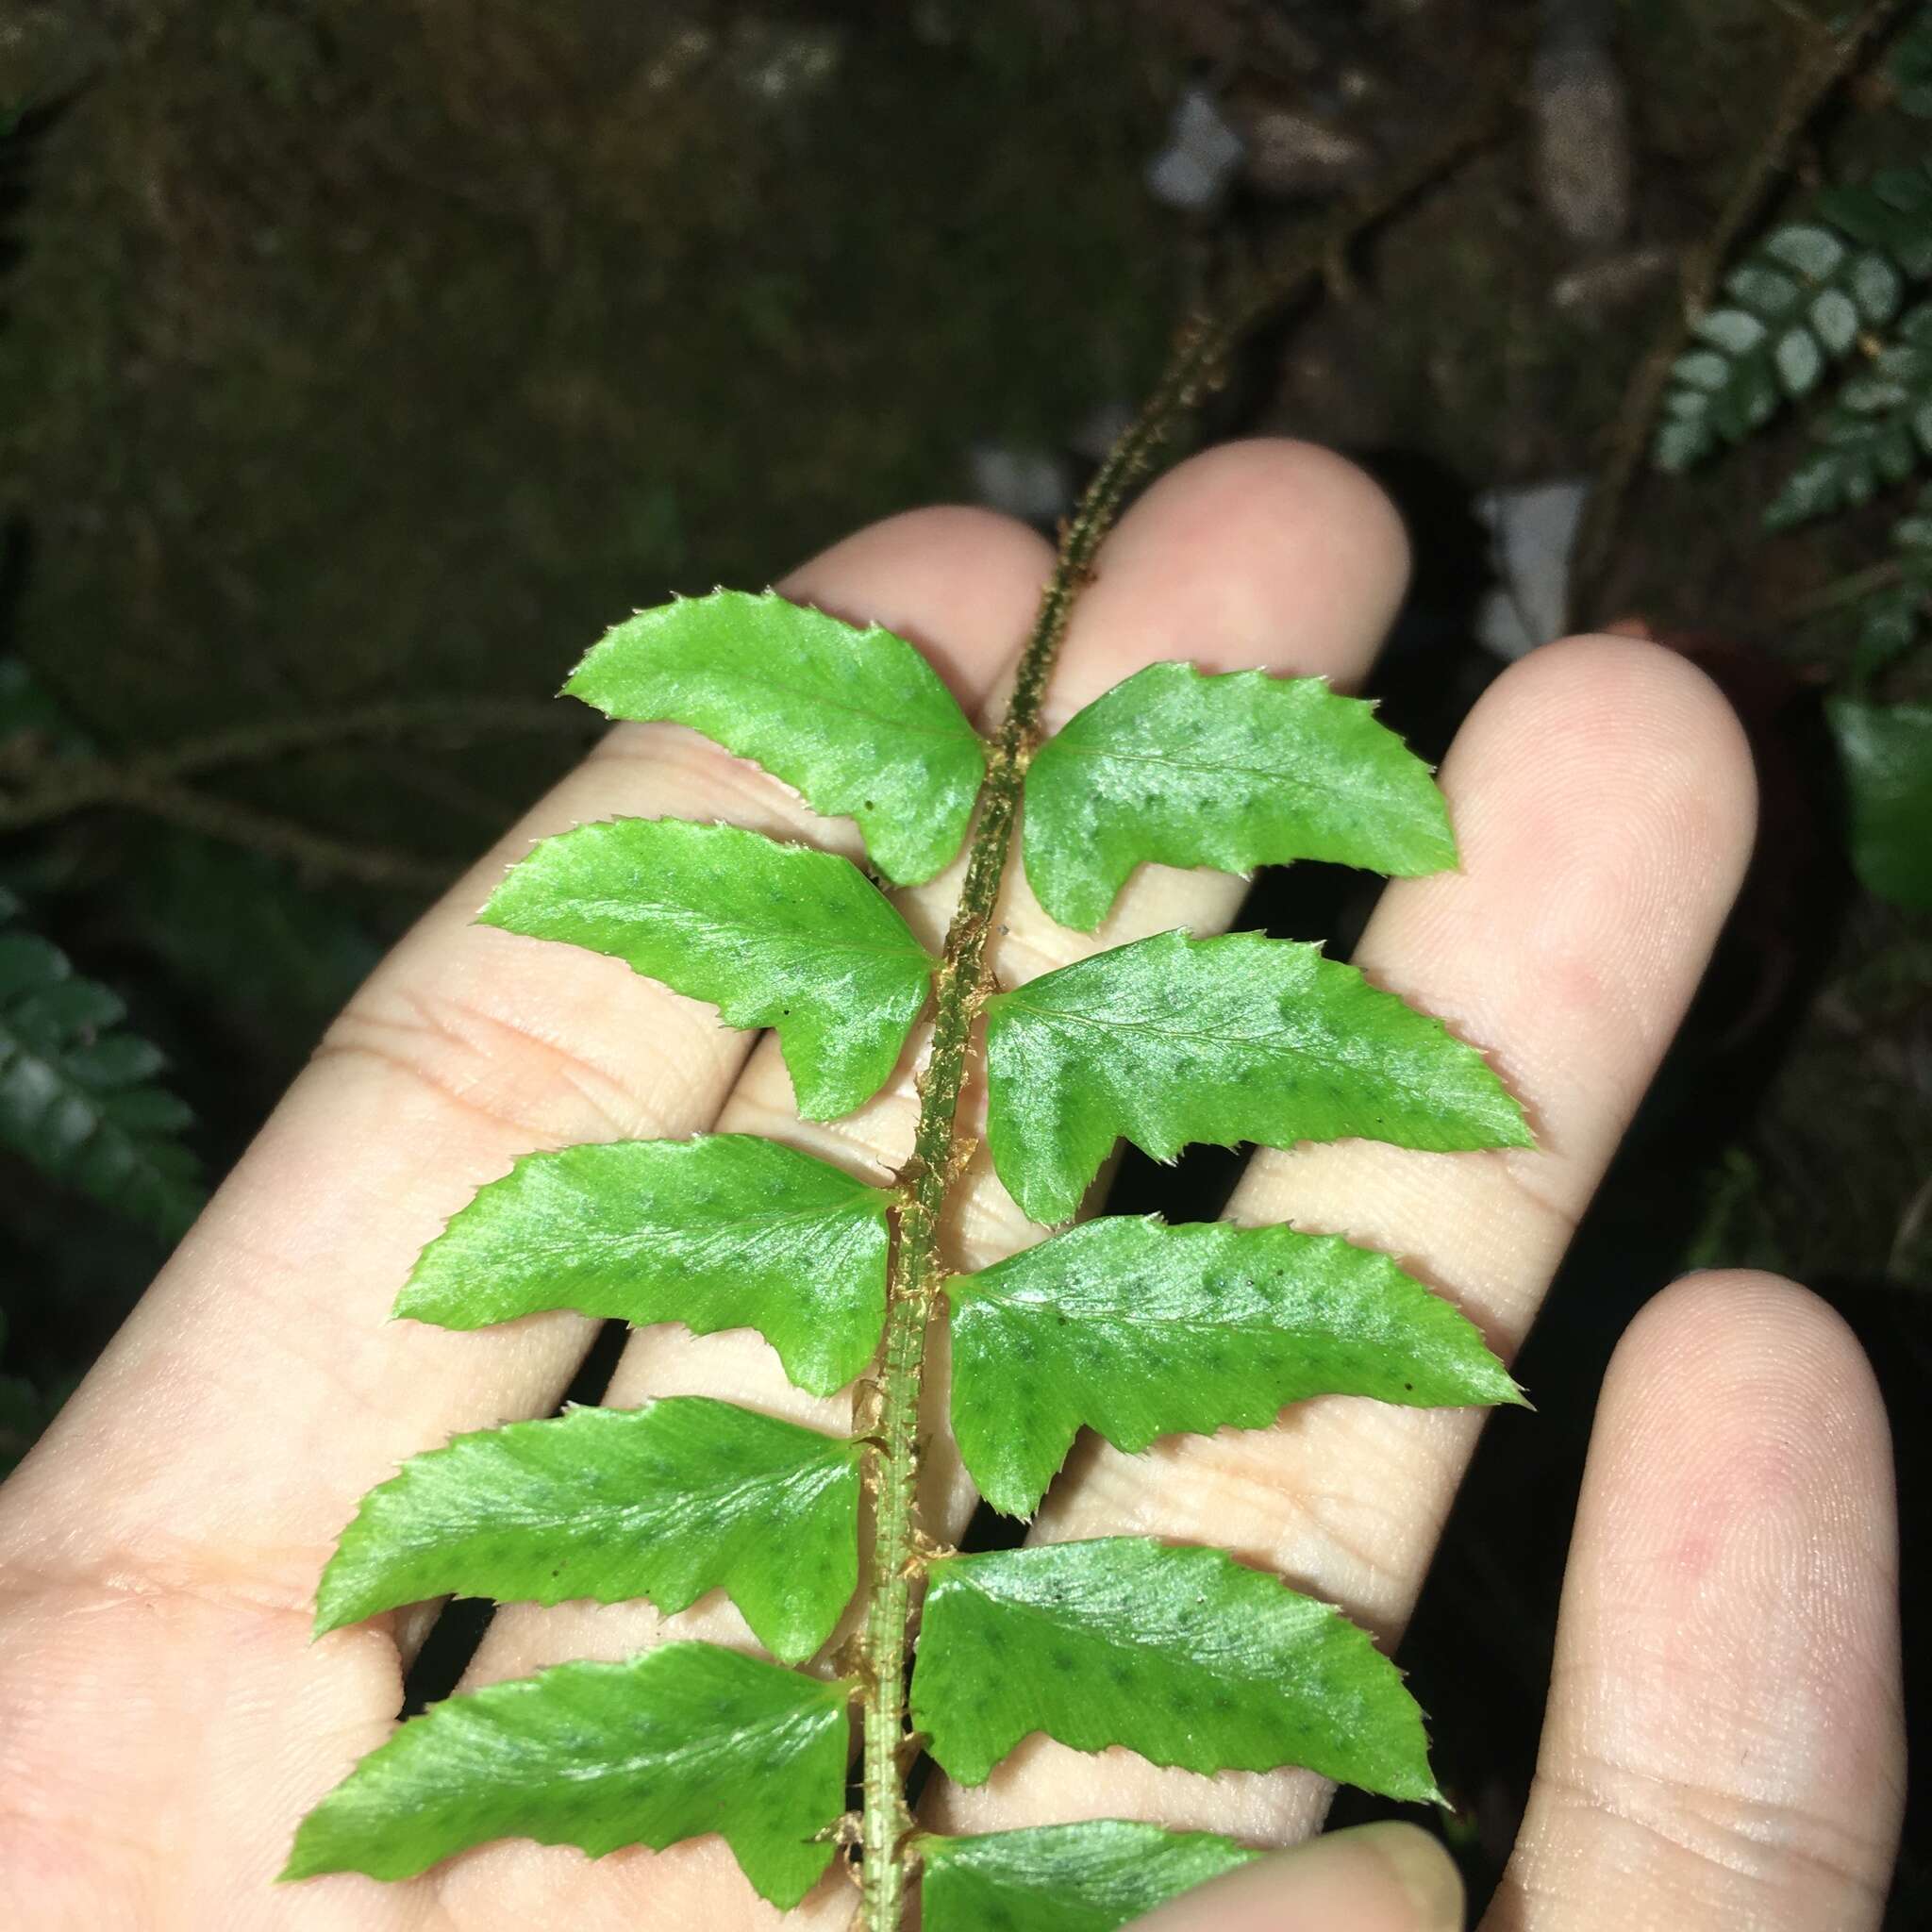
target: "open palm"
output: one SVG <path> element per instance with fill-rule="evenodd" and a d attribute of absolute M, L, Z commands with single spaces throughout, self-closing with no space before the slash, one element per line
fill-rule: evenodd
<path fill-rule="evenodd" d="M 824 1127 L 798 1122 L 778 1054 L 617 962 L 469 924 L 490 886 L 536 836 L 613 814 L 722 819 L 858 853 L 850 825 L 813 818 L 785 787 L 675 726 L 621 727 L 412 932 L 368 985 L 43 1443 L 0 1494 L 0 1921 L 35 1931 L 325 1932 L 675 1932 L 776 1925 L 715 1840 L 599 1860 L 520 1842 L 483 1846 L 405 1886 L 348 1876 L 274 1886 L 299 1815 L 389 1732 L 428 1610 L 308 1641 L 315 1578 L 361 1492 L 450 1434 L 553 1409 L 593 1332 L 579 1317 L 548 1315 L 476 1335 L 384 1322 L 414 1254 L 475 1189 L 533 1147 L 724 1129 L 773 1133 L 860 1169 L 895 1167 L 910 1150 L 912 1062 L 861 1112 Z M 1836 1319 L 1788 1284 L 1732 1274 L 1678 1286 L 1641 1317 L 1610 1372 L 1574 1544 L 1541 1761 L 1526 1824 L 1488 1932 L 1874 1926 L 1890 1872 L 1902 1783 L 1889 1450 L 1870 1374 Z M 1506 1356 L 1518 1344 L 1699 976 L 1749 852 L 1755 806 L 1749 757 L 1723 700 L 1679 658 L 1626 640 L 1580 640 L 1539 653 L 1500 679 L 1465 725 L 1444 769 L 1464 869 L 1390 887 L 1356 957 L 1371 974 L 1488 1049 L 1538 1127 L 1538 1151 L 1443 1158 L 1359 1142 L 1257 1155 L 1229 1208 L 1239 1220 L 1341 1231 L 1394 1254 L 1469 1312 Z M 1300 445 L 1251 442 L 1184 464 L 1125 519 L 1075 617 L 1048 708 L 1051 724 L 1153 658 L 1360 680 L 1403 590 L 1405 543 L 1388 505 L 1354 469 Z M 1481 1417 L 1332 1398 L 1301 1405 L 1273 1429 L 1169 1441 L 1131 1457 L 1083 1438 L 1033 1532 L 1045 1539 L 1145 1532 L 1229 1547 L 1395 1641 L 1413 1602 Z M 902 516 L 842 543 L 791 580 L 792 593 L 916 640 L 970 707 L 994 707 L 1050 559 L 1026 529 L 974 510 Z M 1186 1775 L 1115 1752 L 1086 1758 L 1036 1737 L 982 1789 L 931 1793 L 932 1821 L 962 1828 L 1124 1814 L 1287 1845 L 1317 1829 L 1326 1790 L 1307 1774 Z M 1225 876 L 1144 868 L 1091 940 L 1049 923 L 1011 869 L 995 964 L 1006 984 L 1156 929 L 1224 927 L 1242 890 Z M 749 1642 L 730 1608 L 711 1600 L 671 1619 L 641 1604 L 500 1611 L 469 1672 L 475 1685 L 570 1657 L 622 1657 L 672 1633 Z M 829 1426 L 843 1414 L 791 1387 L 758 1337 L 657 1327 L 632 1336 L 608 1399 L 708 1392 Z M 979 1268 L 1036 1238 L 982 1163 L 952 1232 L 957 1266 Z M 1292 1858 L 1168 1913 L 1174 1925 L 1261 1925 L 1297 1881 Z M 1409 1925 L 1365 1857 L 1314 1890 L 1354 1932 Z M 927 1521 L 956 1532 L 973 1501 L 933 1405 Z M 834 1874 L 788 1924 L 817 1932 L 847 1923 L 857 1895 Z M 923 939 L 942 933 L 956 874 L 899 899 Z"/>

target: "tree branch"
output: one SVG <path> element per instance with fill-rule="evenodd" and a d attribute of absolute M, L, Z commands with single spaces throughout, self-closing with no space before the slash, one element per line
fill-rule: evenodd
<path fill-rule="evenodd" d="M 182 796 L 181 781 L 217 772 L 369 741 L 389 741 L 419 747 L 458 748 L 487 739 L 563 732 L 584 737 L 601 728 L 601 721 L 585 711 L 520 700 L 391 701 L 303 719 L 278 720 L 229 728 L 122 759 L 96 757 L 47 759 L 23 784 L 0 789 L 0 831 L 23 830 L 86 809 L 105 807 L 153 809 L 156 795 Z"/>

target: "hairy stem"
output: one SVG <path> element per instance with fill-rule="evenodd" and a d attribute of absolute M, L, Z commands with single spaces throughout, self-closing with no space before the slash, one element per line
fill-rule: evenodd
<path fill-rule="evenodd" d="M 874 1388 L 875 1536 L 869 1569 L 862 1652 L 865 1677 L 862 1846 L 863 1924 L 867 1932 L 899 1932 L 908 1874 L 903 1850 L 911 1821 L 903 1796 L 907 1675 L 914 1582 L 920 1560 L 916 1506 L 920 1399 L 925 1340 L 942 1271 L 941 1226 L 957 1168 L 956 1122 L 974 1021 L 991 988 L 988 950 L 1026 762 L 1037 737 L 1045 688 L 1075 599 L 1128 488 L 1186 408 L 1223 339 L 1218 331 L 1193 326 L 1184 337 L 1146 408 L 1110 453 L 1068 525 L 989 761 L 964 880 L 938 975 L 936 1013 L 911 1158 L 903 1169 L 883 1355 Z"/>
<path fill-rule="evenodd" d="M 1493 102 L 1440 147 L 1318 231 L 1283 269 L 1267 276 L 1218 320 L 1188 324 L 1145 406 L 1109 452 L 1065 527 L 982 787 L 965 878 L 936 979 L 937 1004 L 911 1159 L 903 1170 L 884 1346 L 867 1424 L 873 1441 L 875 1529 L 866 1583 L 861 1847 L 862 1932 L 900 1932 L 909 1867 L 904 1852 L 912 1823 L 904 1797 L 907 1684 L 915 1579 L 921 1561 L 917 1509 L 921 1391 L 926 1336 L 943 1270 L 940 1248 L 941 1224 L 959 1162 L 956 1124 L 974 1024 L 992 987 L 988 950 L 1027 759 L 1037 739 L 1046 686 L 1071 614 L 1126 494 L 1205 389 L 1235 341 L 1309 283 L 1349 238 L 1393 209 L 1489 136 L 1498 121 Z"/>
<path fill-rule="evenodd" d="M 936 1010 L 911 1158 L 902 1171 L 883 1353 L 869 1385 L 861 1424 L 871 1442 L 876 1529 L 865 1583 L 861 1868 L 863 1932 L 898 1932 L 904 1921 L 911 1821 L 904 1794 L 907 1684 L 916 1581 L 923 1560 L 917 1508 L 921 1390 L 926 1337 L 942 1274 L 941 1228 L 961 1161 L 956 1124 L 974 1023 L 993 986 L 988 953 L 1026 764 L 1038 738 L 1045 690 L 1075 601 L 1092 574 L 1093 561 L 1129 491 L 1212 380 L 1227 353 L 1246 331 L 1308 285 L 1354 235 L 1389 213 L 1497 131 L 1499 101 L 1492 98 L 1438 145 L 1312 232 L 1284 263 L 1242 292 L 1221 318 L 1190 322 L 1145 405 L 1108 455 L 1066 525 L 992 749 L 980 796 L 964 881 L 936 979 Z"/>

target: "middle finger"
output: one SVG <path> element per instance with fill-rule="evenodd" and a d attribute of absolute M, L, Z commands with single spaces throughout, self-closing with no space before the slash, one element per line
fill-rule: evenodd
<path fill-rule="evenodd" d="M 1690 998 L 1748 858 L 1755 817 L 1753 769 L 1740 728 L 1715 687 L 1673 652 L 1623 640 L 1591 638 L 1539 651 L 1497 681 L 1459 733 L 1442 773 L 1461 851 L 1461 870 L 1389 887 L 1356 955 L 1366 973 L 1488 1052 L 1527 1109 L 1540 1144 L 1532 1150 L 1440 1156 L 1358 1141 L 1257 1155 L 1229 1206 L 1231 1219 L 1341 1234 L 1388 1252 L 1463 1308 L 1507 1358 L 1521 1342 L 1565 1246 Z M 1218 1545 L 1276 1572 L 1393 1641 L 1408 1613 L 1484 1412 L 1408 1409 L 1335 1396 L 1299 1405 L 1270 1429 L 1172 1439 L 1132 1457 L 1083 1437 L 1034 1528 L 1038 1541 L 1142 1533 Z M 1035 1737 L 977 1790 L 948 1790 L 940 1802 L 946 1828 L 982 1830 L 1049 1818 L 1125 1814 L 1284 1842 L 1312 1827 L 1326 1805 L 1326 1788 L 1307 1774 L 1224 1774 L 1213 1779 L 1157 1768 L 1117 1751 L 1093 1759 Z"/>

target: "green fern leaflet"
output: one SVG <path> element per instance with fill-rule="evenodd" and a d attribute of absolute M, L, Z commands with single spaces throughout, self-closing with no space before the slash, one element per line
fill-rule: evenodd
<path fill-rule="evenodd" d="M 76 974 L 64 954 L 41 936 L 19 928 L 19 902 L 0 888 L 0 1144 L 172 1242 L 184 1233 L 204 1202 L 198 1161 L 180 1138 L 193 1119 L 186 1106 L 157 1082 L 165 1061 L 158 1047 L 125 1028 L 125 1006 L 110 989 Z"/>

